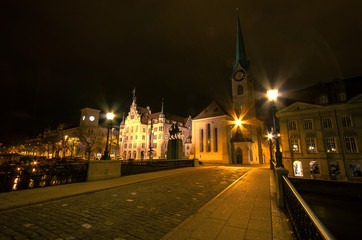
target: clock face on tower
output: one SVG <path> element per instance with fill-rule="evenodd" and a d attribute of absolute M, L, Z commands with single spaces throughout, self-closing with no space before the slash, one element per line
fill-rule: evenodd
<path fill-rule="evenodd" d="M 242 81 L 246 76 L 246 71 L 244 69 L 240 69 L 238 70 L 234 73 L 233 78 L 237 81 Z"/>
<path fill-rule="evenodd" d="M 90 115 L 89 120 L 93 122 L 95 119 L 95 117 L 94 116 L 91 116 Z"/>

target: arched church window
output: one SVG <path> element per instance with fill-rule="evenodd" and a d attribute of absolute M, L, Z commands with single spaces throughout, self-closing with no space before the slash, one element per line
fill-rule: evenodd
<path fill-rule="evenodd" d="M 244 94 L 243 93 L 243 89 L 242 85 L 239 85 L 237 90 L 237 94 L 240 95 Z"/>

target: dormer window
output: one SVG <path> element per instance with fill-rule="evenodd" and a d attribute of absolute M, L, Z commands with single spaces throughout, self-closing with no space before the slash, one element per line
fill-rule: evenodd
<path fill-rule="evenodd" d="M 323 95 L 319 97 L 319 100 L 320 104 L 328 104 L 328 97 L 325 95 Z"/>
<path fill-rule="evenodd" d="M 344 92 L 339 92 L 338 97 L 339 101 L 342 102 L 346 101 L 347 97 L 346 98 L 346 93 Z"/>

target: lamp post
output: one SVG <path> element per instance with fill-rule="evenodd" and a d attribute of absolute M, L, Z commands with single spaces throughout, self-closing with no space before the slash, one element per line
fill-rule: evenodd
<path fill-rule="evenodd" d="M 110 124 L 108 124 L 107 128 L 107 132 L 106 147 L 104 153 L 103 157 L 102 155 L 102 160 L 109 160 L 110 158 L 108 151 L 109 135 L 110 128 Z M 112 113 L 107 113 L 107 115 L 106 116 L 108 121 L 111 122 L 114 118 L 114 114 Z"/>
<path fill-rule="evenodd" d="M 279 135 L 278 130 L 279 128 L 277 124 L 276 113 L 276 108 L 275 101 L 277 100 L 278 94 L 278 90 L 274 90 L 269 90 L 267 93 L 269 101 L 271 101 L 272 105 L 273 115 L 273 124 L 274 130 L 273 132 L 275 136 L 276 148 L 276 154 L 275 152 L 276 158 L 276 167 L 280 167 L 284 168 L 283 164 L 282 163 L 282 155 L 280 151 L 279 139 Z"/>
<path fill-rule="evenodd" d="M 271 133 L 267 133 L 269 134 L 267 135 L 270 148 L 270 169 L 274 170 L 272 169 L 274 169 L 273 160 L 274 162 L 273 158 L 273 154 L 272 141 L 273 136 L 272 131 Z"/>

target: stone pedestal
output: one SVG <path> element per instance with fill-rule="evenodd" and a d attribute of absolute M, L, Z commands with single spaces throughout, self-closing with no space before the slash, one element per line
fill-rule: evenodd
<path fill-rule="evenodd" d="M 279 208 L 283 209 L 284 208 L 284 204 L 283 187 L 283 176 L 285 176 L 287 177 L 289 172 L 288 170 L 284 168 L 279 167 L 275 169 L 276 185 L 277 191 L 277 197 Z"/>
<path fill-rule="evenodd" d="M 182 159 L 183 157 L 183 144 L 181 139 L 172 139 L 168 141 L 167 154 L 167 159 Z"/>
<path fill-rule="evenodd" d="M 121 176 L 121 161 L 119 160 L 92 160 L 88 162 L 87 179 L 87 181 L 93 181 L 117 178 Z"/>

